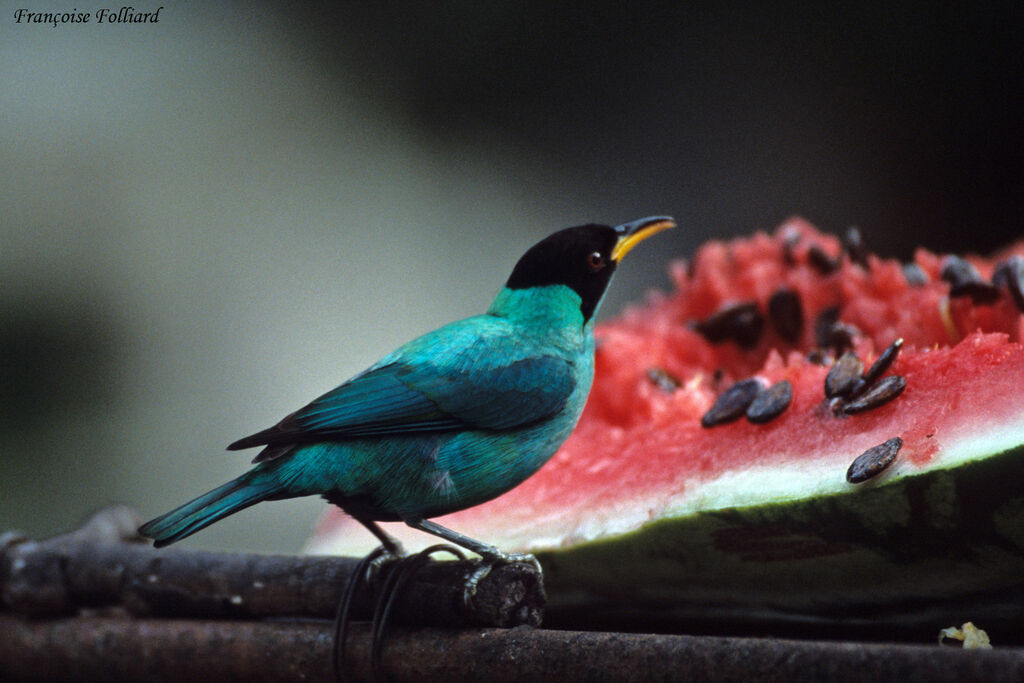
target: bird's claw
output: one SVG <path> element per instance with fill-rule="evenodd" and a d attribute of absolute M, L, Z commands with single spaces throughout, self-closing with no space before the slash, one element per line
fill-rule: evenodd
<path fill-rule="evenodd" d="M 535 555 L 528 553 L 506 553 L 496 552 L 482 556 L 480 561 L 466 580 L 463 596 L 464 605 L 472 610 L 474 606 L 475 597 L 481 581 L 485 578 L 498 566 L 511 564 L 524 563 L 532 565 L 535 569 L 538 575 L 542 574 L 541 566 Z"/>
<path fill-rule="evenodd" d="M 372 586 L 385 575 L 383 570 L 390 565 L 406 557 L 403 547 L 396 542 L 393 547 L 380 546 L 373 551 L 364 559 L 365 565 L 361 578 L 365 586 Z"/>

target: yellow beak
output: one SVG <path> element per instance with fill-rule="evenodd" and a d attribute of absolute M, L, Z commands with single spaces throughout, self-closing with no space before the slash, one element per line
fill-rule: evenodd
<path fill-rule="evenodd" d="M 641 219 L 615 227 L 616 232 L 620 235 L 618 240 L 611 253 L 612 260 L 619 262 L 635 246 L 640 242 L 657 233 L 677 226 L 672 217 L 662 216 L 655 216 Z"/>

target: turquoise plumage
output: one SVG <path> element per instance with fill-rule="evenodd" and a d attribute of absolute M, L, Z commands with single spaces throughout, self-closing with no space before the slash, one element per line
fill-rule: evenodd
<path fill-rule="evenodd" d="M 140 527 L 159 547 L 181 539 L 237 511 L 263 501 L 320 494 L 360 521 L 390 549 L 397 547 L 375 522 L 401 521 L 487 556 L 499 556 L 497 549 L 430 522 L 429 518 L 482 503 L 516 486 L 542 466 L 572 432 L 587 400 L 594 371 L 593 317 L 619 260 L 639 241 L 674 224 L 667 218 L 655 217 L 613 228 L 591 225 L 560 231 L 536 245 L 521 258 L 507 283 L 485 314 L 454 322 L 407 343 L 356 377 L 318 398 L 272 427 L 230 444 L 230 449 L 264 446 L 252 471 Z"/>

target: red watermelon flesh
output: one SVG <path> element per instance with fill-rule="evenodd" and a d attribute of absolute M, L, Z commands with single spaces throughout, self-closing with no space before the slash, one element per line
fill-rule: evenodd
<path fill-rule="evenodd" d="M 990 305 L 949 297 L 950 285 L 939 278 L 943 259 L 920 248 L 914 258 L 929 282 L 910 285 L 900 262 L 867 256 L 867 269 L 842 256 L 839 241 L 794 218 L 770 235 L 759 233 L 750 238 L 704 244 L 690 264 L 672 265 L 673 294 L 652 294 L 647 302 L 598 327 L 595 382 L 578 428 L 555 457 L 525 483 L 492 502 L 436 519 L 439 523 L 507 550 L 539 550 L 545 567 L 557 551 L 599 541 L 607 545 L 656 521 L 683 519 L 713 511 L 755 509 L 878 488 L 925 471 L 955 469 L 965 463 L 1020 448 L 1024 441 L 1024 403 L 1015 397 L 1024 380 L 1024 330 L 1021 313 L 1006 290 Z M 907 389 L 893 401 L 869 411 L 849 416 L 835 415 L 824 403 L 823 383 L 830 367 L 806 359 L 815 344 L 814 322 L 824 309 L 838 305 L 841 321 L 857 329 L 852 346 L 867 367 L 895 339 L 905 342 L 888 374 L 905 376 Z M 692 327 L 730 303 L 755 301 L 762 312 L 780 286 L 797 292 L 805 321 L 799 342 L 787 343 L 768 322 L 756 347 L 745 349 L 731 341 L 711 344 Z M 700 421 L 725 387 L 750 376 L 770 384 L 786 379 L 792 383 L 792 402 L 782 415 L 764 425 L 742 420 L 706 429 Z M 362 553 L 375 545 L 375 539 L 333 507 L 322 519 L 308 549 L 318 553 Z M 844 479 L 848 466 L 860 453 L 897 435 L 904 441 L 894 464 L 868 483 L 852 485 Z M 808 558 L 836 553 L 829 540 L 752 545 L 756 561 Z M 437 540 L 398 525 L 384 525 L 412 550 Z M 968 258 L 984 278 L 990 278 L 996 263 L 1010 254 L 1024 254 L 1022 243 L 993 259 Z M 857 513 L 883 529 L 898 523 L 904 510 Z M 679 379 L 679 389 L 668 391 L 647 377 L 653 367 Z M 836 271 L 825 274 L 809 254 L 815 247 L 839 262 Z M 750 558 L 741 541 L 734 555 Z M 699 572 L 683 557 L 679 565 Z"/>

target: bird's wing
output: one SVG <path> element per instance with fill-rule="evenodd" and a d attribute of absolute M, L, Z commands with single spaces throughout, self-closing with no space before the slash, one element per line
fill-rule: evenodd
<path fill-rule="evenodd" d="M 346 438 L 465 429 L 509 429 L 530 424 L 554 415 L 564 406 L 575 386 L 572 363 L 556 354 L 539 352 L 537 345 L 503 335 L 451 334 L 433 340 L 423 338 L 408 350 L 404 347 L 376 366 L 322 396 L 269 429 L 232 443 L 229 450 L 261 445 L 276 446 L 334 438 Z"/>

